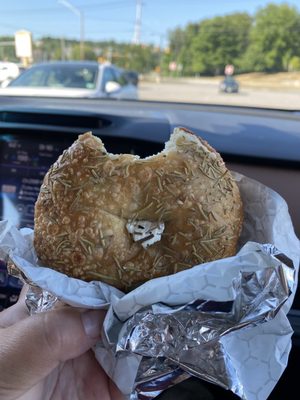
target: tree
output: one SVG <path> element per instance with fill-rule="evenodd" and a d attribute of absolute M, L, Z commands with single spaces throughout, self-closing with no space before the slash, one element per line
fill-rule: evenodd
<path fill-rule="evenodd" d="M 159 63 L 159 51 L 150 45 L 138 45 L 132 44 L 120 43 L 115 45 L 111 50 L 112 58 L 112 62 L 120 67 L 122 67 L 130 70 L 134 70 L 140 73 L 146 73 L 154 69 Z"/>
<path fill-rule="evenodd" d="M 176 29 L 170 32 L 169 35 L 169 44 L 170 52 L 175 60 L 177 60 L 180 54 L 186 43 L 186 33 L 187 27 L 186 29 L 176 28 Z"/>
<path fill-rule="evenodd" d="M 271 72 L 284 71 L 289 70 L 289 64 L 294 57 L 300 57 L 300 16 L 296 8 L 285 4 L 278 5 L 274 4 L 271 4 L 259 10 L 255 16 L 255 23 L 252 28 L 250 35 L 250 44 L 244 59 L 244 64 L 248 70 Z"/>
<path fill-rule="evenodd" d="M 194 37 L 198 34 L 199 30 L 199 24 L 188 24 L 184 32 L 183 44 L 179 53 L 178 58 L 178 64 L 182 65 L 182 74 L 185 75 L 192 75 L 194 71 L 193 70 L 192 66 L 193 50 L 192 45 Z"/>
<path fill-rule="evenodd" d="M 88 45 L 85 44 L 84 49 L 84 59 L 87 60 L 96 61 L 97 59 L 95 52 L 92 46 Z M 81 60 L 81 55 L 80 44 L 77 44 L 77 43 L 73 45 L 71 53 L 71 59 L 74 60 Z"/>
<path fill-rule="evenodd" d="M 19 61 L 15 54 L 14 37 L 8 36 L 3 36 L 1 37 L 0 38 L 0 60 L 3 61 L 7 61 L 5 60 L 11 61 L 15 61 L 13 62 Z"/>
<path fill-rule="evenodd" d="M 252 20 L 250 16 L 246 13 L 236 13 L 230 15 L 204 20 L 200 22 L 198 32 L 192 40 L 191 49 L 191 67 L 194 73 L 201 73 L 213 75 L 223 73 L 225 65 L 229 63 L 239 67 L 240 61 L 243 54 L 249 43 L 249 37 Z"/>

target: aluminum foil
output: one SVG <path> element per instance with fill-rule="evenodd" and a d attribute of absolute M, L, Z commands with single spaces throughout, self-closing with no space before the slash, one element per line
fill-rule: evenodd
<path fill-rule="evenodd" d="M 28 290 L 26 294 L 25 302 L 27 307 L 30 314 L 31 315 L 36 313 L 43 312 L 53 309 L 57 304 L 59 302 L 58 297 L 54 295 L 46 290 L 44 290 L 35 284 L 34 282 L 27 278 L 25 274 L 13 263 L 11 259 L 7 259 L 7 265 L 8 273 L 13 276 L 19 279 L 24 283 L 28 284 Z"/>
<path fill-rule="evenodd" d="M 234 331 L 261 324 L 273 319 L 290 294 L 293 284 L 293 268 L 291 260 L 286 260 L 288 264 L 280 264 L 276 268 L 270 267 L 258 272 L 242 272 L 238 278 L 234 280 L 233 285 L 236 291 L 236 296 L 233 301 L 225 302 L 219 302 L 199 300 L 179 308 L 162 305 L 154 309 L 150 307 L 137 313 L 124 324 L 119 335 L 117 347 L 117 352 L 131 352 L 143 356 L 136 377 L 136 398 L 145 399 L 152 398 L 167 388 L 174 384 L 174 378 L 178 381 L 179 377 L 195 376 L 229 389 L 242 398 L 246 398 L 238 374 L 222 344 L 222 337 Z M 153 380 L 155 380 L 155 393 L 153 393 Z M 268 249 L 278 253 L 275 248 Z"/>
<path fill-rule="evenodd" d="M 94 349 L 96 358 L 106 372 L 129 399 L 152 399 L 171 386 L 192 376 L 209 381 L 234 392 L 244 400 L 266 400 L 287 365 L 291 342 L 292 330 L 286 315 L 291 306 L 296 289 L 299 266 L 300 244 L 294 233 L 292 224 L 285 201 L 277 193 L 254 181 L 236 174 L 244 204 L 245 218 L 239 251 L 236 256 L 200 265 L 167 277 L 151 280 L 127 294 L 101 282 L 85 282 L 71 278 L 38 264 L 32 243 L 33 232 L 28 230 L 18 230 L 5 222 L 0 222 L 0 254 L 9 259 L 9 271 L 30 285 L 26 303 L 32 313 L 45 311 L 63 303 L 75 307 L 107 309 L 102 338 Z"/>

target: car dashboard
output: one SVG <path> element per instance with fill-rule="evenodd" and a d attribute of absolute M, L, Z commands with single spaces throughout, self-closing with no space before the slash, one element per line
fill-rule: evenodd
<path fill-rule="evenodd" d="M 184 126 L 205 139 L 220 152 L 229 168 L 262 182 L 281 194 L 287 201 L 297 236 L 300 237 L 300 210 L 298 206 L 300 195 L 300 117 L 298 113 L 272 110 L 242 109 L 238 107 L 212 106 L 171 103 L 81 99 L 47 99 L 41 98 L 29 99 L 2 97 L 0 103 L 0 205 L 1 219 L 10 219 L 16 226 L 33 228 L 34 206 L 44 175 L 50 166 L 66 148 L 70 146 L 79 135 L 87 131 L 91 131 L 102 139 L 108 152 L 137 154 L 141 157 L 146 157 L 162 150 L 174 127 Z M 296 295 L 293 307 L 289 315 L 294 330 L 293 345 L 289 365 L 269 399 L 279 399 L 286 394 L 287 387 L 296 381 L 295 366 L 300 354 L 300 295 Z M 0 310 L 14 303 L 18 296 L 20 285 L 16 279 L 8 276 L 3 263 L 0 267 Z M 201 382 L 204 392 L 210 391 L 210 399 L 237 398 L 233 394 L 213 385 Z M 161 399 L 174 398 L 182 398 L 170 390 L 161 395 Z M 188 382 L 177 387 L 185 393 L 193 389 L 187 389 Z M 192 378 L 190 382 L 191 387 L 196 386 L 199 393 L 199 387 Z M 195 393 L 191 398 L 198 399 Z"/>

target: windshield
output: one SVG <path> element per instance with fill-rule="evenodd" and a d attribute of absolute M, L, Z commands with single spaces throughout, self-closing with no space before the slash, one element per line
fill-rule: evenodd
<path fill-rule="evenodd" d="M 9 65 L 0 77 L 0 94 L 10 95 L 11 86 L 16 96 L 20 86 L 20 95 L 24 95 L 24 87 L 96 89 L 96 83 L 102 88 L 95 96 L 110 98 L 193 103 L 230 105 L 300 110 L 300 13 L 298 0 L 277 0 L 223 1 L 187 0 L 183 2 L 171 0 L 113 0 L 107 1 L 83 0 L 30 0 L 26 2 L 19 0 L 13 0 L 1 4 L 0 23 L 0 61 Z M 98 75 L 97 64 L 111 67 Z M 75 63 L 91 61 L 94 66 L 79 66 Z M 12 69 L 18 67 L 18 78 Z"/>
<path fill-rule="evenodd" d="M 98 70 L 98 66 L 62 65 L 51 65 L 46 66 L 40 66 L 32 67 L 15 79 L 10 82 L 9 86 L 18 87 L 41 87 L 64 88 L 71 88 L 94 89 L 96 86 L 96 82 Z"/>

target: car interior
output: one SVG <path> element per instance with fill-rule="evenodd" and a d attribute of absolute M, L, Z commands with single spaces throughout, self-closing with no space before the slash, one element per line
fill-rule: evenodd
<path fill-rule="evenodd" d="M 1 219 L 10 219 L 19 227 L 33 227 L 34 206 L 44 175 L 50 166 L 66 148 L 70 146 L 79 134 L 90 131 L 101 138 L 109 152 L 137 154 L 141 157 L 146 157 L 162 150 L 175 126 L 184 126 L 206 140 L 219 151 L 230 169 L 241 173 L 259 181 L 274 189 L 287 201 L 296 233 L 300 237 L 300 210 L 298 204 L 300 193 L 300 136 L 294 133 L 300 130 L 300 117 L 298 112 L 289 112 L 250 108 L 173 103 L 166 103 L 146 101 L 135 102 L 131 101 L 63 99 L 33 98 L 25 102 L 22 98 L 2 97 L 0 101 L 0 157 Z M 270 400 L 286 398 L 286 390 L 297 392 L 297 366 L 300 354 L 300 297 L 298 292 L 288 316 L 294 331 L 292 340 L 293 344 L 287 368 L 269 398 Z M 229 399 L 238 398 L 233 393 L 211 383 L 191 378 L 161 393 L 159 399 Z M 3 263 L 0 267 L 0 310 L 16 303 L 21 285 L 16 278 L 9 277 Z M 251 140 L 256 134 L 256 141 Z"/>
<path fill-rule="evenodd" d="M 112 399 L 119 390 L 130 400 L 290 400 L 297 396 L 300 359 L 300 206 L 300 0 L 207 1 L 141 0 L 11 0 L 0 5 L 0 400 L 15 399 L 24 380 L 24 399 L 35 400 L 90 400 L 98 396 Z M 92 347 L 89 342 L 83 353 L 63 359 L 63 350 L 73 343 L 78 352 L 84 339 L 91 339 L 93 326 L 97 329 Z M 75 341 L 76 330 L 68 318 L 59 319 L 62 311 L 77 318 L 81 342 Z M 56 357 L 58 366 L 43 375 L 42 366 Z M 108 155 L 97 138 L 86 134 L 67 152 L 80 135 L 89 132 L 101 139 Z M 72 328 L 72 334 L 55 334 L 61 327 Z M 68 338 L 58 352 L 55 339 Z M 24 283 L 29 283 L 25 296 L 20 296 Z M 158 158 L 148 158 L 163 151 L 167 142 L 166 151 Z M 145 163 L 138 159 L 120 154 L 138 155 Z M 42 324 L 42 336 L 35 322 Z M 6 393 L 17 393 L 6 399 Z"/>
<path fill-rule="evenodd" d="M 300 0 L 207 1 L 139 0 L 28 0 L 11 0 L 0 5 L 0 400 L 7 391 L 17 391 L 25 372 L 25 397 L 41 400 L 38 385 L 48 399 L 87 400 L 108 389 L 112 393 L 119 389 L 131 400 L 235 400 L 290 400 L 297 396 L 300 359 L 300 306 L 299 269 L 300 251 Z M 58 315 L 61 311 L 76 315 L 81 337 L 91 339 L 91 313 L 97 330 L 96 344 L 78 356 L 64 359 L 60 350 L 58 368 L 52 369 L 45 379 L 36 379 L 41 368 L 20 353 L 26 348 L 37 362 L 55 357 L 41 357 L 40 350 L 57 350 L 46 334 L 40 335 L 34 323 Z M 18 327 L 33 323 L 35 337 L 45 337 L 51 344 L 47 347 Z M 87 131 L 102 139 L 107 155 L 95 137 L 86 135 L 51 168 L 62 153 Z M 175 128 L 175 132 L 162 157 L 147 159 L 163 150 Z M 31 315 L 53 309 L 63 306 L 59 313 Z M 25 298 L 19 296 L 24 283 L 30 283 Z M 119 157 L 114 154 L 131 154 L 147 160 L 143 162 L 133 157 Z M 99 313 L 90 309 L 104 309 L 103 322 L 99 323 Z M 74 327 L 67 318 L 63 318 L 64 327 Z M 55 320 L 49 331 L 63 326 Z M 25 318 L 21 320 L 18 311 L 20 304 Z M 21 242 L 14 242 L 21 231 Z M 35 351 L 27 344 L 38 344 Z"/>

